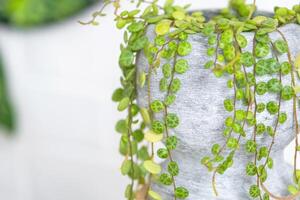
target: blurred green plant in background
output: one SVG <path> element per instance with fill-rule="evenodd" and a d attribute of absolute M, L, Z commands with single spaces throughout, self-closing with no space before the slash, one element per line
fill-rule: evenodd
<path fill-rule="evenodd" d="M 45 24 L 63 19 L 76 13 L 86 7 L 97 1 L 98 0 L 0 0 L 0 21 L 16 26 L 29 27 Z"/>
<path fill-rule="evenodd" d="M 80 11 L 90 5 L 100 0 L 0 0 L 0 23 L 15 27 L 30 28 L 38 26 L 45 25 L 64 19 L 78 13 Z M 14 110 L 10 101 L 5 78 L 5 68 L 2 61 L 0 56 L 0 127 L 12 132 L 16 124 Z"/>
<path fill-rule="evenodd" d="M 14 113 L 9 99 L 9 95 L 7 93 L 7 89 L 4 71 L 2 61 L 0 56 L 0 126 L 7 129 L 8 131 L 12 131 L 13 130 L 15 126 L 15 122 Z"/>

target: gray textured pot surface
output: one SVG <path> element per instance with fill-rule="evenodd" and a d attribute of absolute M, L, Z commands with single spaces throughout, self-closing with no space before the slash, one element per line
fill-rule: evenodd
<path fill-rule="evenodd" d="M 211 145 L 215 143 L 224 144 L 225 141 L 222 132 L 224 127 L 223 123 L 225 119 L 229 114 L 223 109 L 223 102 L 225 98 L 234 96 L 232 90 L 227 88 L 226 83 L 229 77 L 217 78 L 212 74 L 211 70 L 204 69 L 204 63 L 210 59 L 206 56 L 207 45 L 207 38 L 200 34 L 190 35 L 189 40 L 193 47 L 192 53 L 185 58 L 189 61 L 190 68 L 187 73 L 180 75 L 174 75 L 182 81 L 182 87 L 177 96 L 176 102 L 170 107 L 169 112 L 173 112 L 178 114 L 181 120 L 180 126 L 171 132 L 179 138 L 179 145 L 176 150 L 172 152 L 174 160 L 178 162 L 180 169 L 180 174 L 175 178 L 177 186 L 183 186 L 189 189 L 190 193 L 188 200 L 249 200 L 248 191 L 249 186 L 255 183 L 255 178 L 246 176 L 245 171 L 245 166 L 248 161 L 254 158 L 244 153 L 244 144 L 243 142 L 235 157 L 233 167 L 226 171 L 224 175 L 217 175 L 217 185 L 219 196 L 215 197 L 212 190 L 211 181 L 212 173 L 208 172 L 207 169 L 200 164 L 200 160 L 203 156 L 210 155 L 210 151 Z M 287 195 L 287 186 L 291 184 L 292 176 L 292 166 L 285 163 L 283 155 L 284 148 L 293 140 L 294 136 L 292 125 L 292 101 L 282 103 L 281 110 L 287 111 L 289 118 L 285 124 L 279 126 L 275 143 L 271 156 L 274 160 L 274 168 L 268 172 L 268 179 L 265 184 L 271 192 L 280 195 Z M 294 24 L 290 24 L 280 28 L 287 38 L 289 43 L 293 57 L 300 51 L 300 27 Z M 159 81 L 162 76 L 161 70 L 157 70 L 157 75 L 151 77 L 151 86 L 152 100 L 157 99 L 163 99 L 165 94 L 159 91 Z M 151 188 L 163 195 L 163 200 L 169 200 L 173 199 L 173 191 L 172 187 L 166 187 L 155 183 Z M 141 107 L 147 107 L 147 92 L 146 87 L 138 91 L 138 101 Z M 141 55 L 138 60 L 138 70 L 148 72 L 148 65 L 145 56 Z M 258 116 L 258 121 L 262 120 L 270 125 L 274 125 L 274 117 L 271 118 L 266 111 Z M 271 138 L 266 135 L 258 137 L 258 142 L 260 146 L 264 144 L 268 146 L 271 142 Z M 276 99 L 277 95 L 267 95 L 257 97 L 257 102 L 266 102 L 272 99 Z M 252 45 L 253 33 L 244 33 L 248 40 L 249 45 L 243 51 L 252 51 Z M 153 27 L 150 26 L 147 34 L 149 38 L 154 39 L 155 35 Z M 283 76 L 283 84 L 290 84 L 290 76 Z M 278 33 L 271 33 L 270 37 L 274 40 L 281 37 Z M 280 61 L 287 61 L 286 54 L 280 57 Z M 261 80 L 267 81 L 271 77 L 262 77 Z M 163 162 L 164 170 L 168 162 Z M 156 115 L 157 119 L 163 116 Z M 252 134 L 246 135 L 249 139 Z M 248 133 L 252 133 L 249 128 Z"/>

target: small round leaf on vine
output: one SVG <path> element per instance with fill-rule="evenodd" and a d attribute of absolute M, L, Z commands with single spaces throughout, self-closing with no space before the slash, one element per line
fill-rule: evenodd
<path fill-rule="evenodd" d="M 168 158 L 169 154 L 168 155 L 168 150 L 164 148 L 161 148 L 157 150 L 157 154 L 159 158 L 164 159 Z"/>
<path fill-rule="evenodd" d="M 150 106 L 152 111 L 157 113 L 162 111 L 164 108 L 164 104 L 159 100 L 154 100 L 151 104 Z"/>
<path fill-rule="evenodd" d="M 161 141 L 163 138 L 163 134 L 158 134 L 150 130 L 148 131 L 144 134 L 144 136 L 145 140 L 149 142 L 154 143 Z"/>
<path fill-rule="evenodd" d="M 241 64 L 242 64 L 248 67 L 252 66 L 254 64 L 255 60 L 252 54 L 253 53 L 247 52 L 245 52 L 241 54 L 241 59 L 240 57 Z"/>
<path fill-rule="evenodd" d="M 151 160 L 146 160 L 145 162 L 144 160 L 143 166 L 146 170 L 152 174 L 159 174 L 161 171 L 162 170 L 160 165 L 156 163 Z"/>
<path fill-rule="evenodd" d="M 181 88 L 181 83 L 180 79 L 176 78 L 174 79 L 173 80 L 171 86 L 171 91 L 174 93 L 178 92 Z"/>
<path fill-rule="evenodd" d="M 192 50 L 192 45 L 187 41 L 184 41 L 180 42 L 178 46 L 177 53 L 181 56 L 185 56 L 189 54 Z"/>
<path fill-rule="evenodd" d="M 273 78 L 269 80 L 267 84 L 268 86 L 269 91 L 273 93 L 278 93 L 280 92 L 282 88 L 282 84 L 281 84 L 280 80 L 276 79 L 277 78 Z"/>
<path fill-rule="evenodd" d="M 269 45 L 260 42 L 256 44 L 255 49 L 255 53 L 256 57 L 261 58 L 266 56 L 270 53 L 270 49 Z"/>
<path fill-rule="evenodd" d="M 126 68 L 131 67 L 132 64 L 134 59 L 134 55 L 133 52 L 128 49 L 123 49 L 119 58 L 119 62 L 120 66 Z"/>
<path fill-rule="evenodd" d="M 211 150 L 212 154 L 217 155 L 220 151 L 221 148 L 219 144 L 215 144 L 213 145 Z"/>
<path fill-rule="evenodd" d="M 283 112 L 279 114 L 278 122 L 281 124 L 285 123 L 285 122 L 287 119 L 287 114 Z"/>
<path fill-rule="evenodd" d="M 167 113 L 166 119 L 166 123 L 167 127 L 172 128 L 176 128 L 179 124 L 179 119 L 177 115 L 173 113 L 169 113 L 168 115 Z"/>
<path fill-rule="evenodd" d="M 238 109 L 240 110 L 236 110 L 235 113 L 235 117 L 237 121 L 241 121 L 245 119 L 246 117 L 246 111 L 242 110 Z"/>
<path fill-rule="evenodd" d="M 165 63 L 162 67 L 162 71 L 165 78 L 167 78 L 171 77 L 172 72 L 171 67 L 171 66 L 168 62 L 166 65 Z"/>
<path fill-rule="evenodd" d="M 225 45 L 223 52 L 224 52 L 224 56 L 227 61 L 230 61 L 234 59 L 236 55 L 235 49 L 233 45 L 232 44 L 229 44 Z"/>
<path fill-rule="evenodd" d="M 177 187 L 175 190 L 175 196 L 180 199 L 184 199 L 188 197 L 189 195 L 189 193 L 187 189 L 183 187 Z"/>
<path fill-rule="evenodd" d="M 256 142 L 252 140 L 248 140 L 246 143 L 245 147 L 246 151 L 247 152 L 252 154 L 256 152 L 257 146 Z"/>
<path fill-rule="evenodd" d="M 126 133 L 128 131 L 128 127 L 127 122 L 126 120 L 120 120 L 116 123 L 115 128 L 115 130 L 119 133 Z"/>
<path fill-rule="evenodd" d="M 180 74 L 182 74 L 186 72 L 188 70 L 189 66 L 187 60 L 181 59 L 180 59 L 176 62 L 175 67 L 175 71 Z"/>
<path fill-rule="evenodd" d="M 282 99 L 287 101 L 288 100 L 292 99 L 294 95 L 294 91 L 292 87 L 290 86 L 284 86 L 282 89 L 281 93 L 281 97 Z"/>
<path fill-rule="evenodd" d="M 214 63 L 214 61 L 209 61 L 205 63 L 204 66 L 205 69 L 209 69 L 209 68 L 213 67 Z"/>
<path fill-rule="evenodd" d="M 261 195 L 259 194 L 261 193 L 259 187 L 256 185 L 252 185 L 249 190 L 249 193 L 250 197 L 255 198 L 256 198 Z"/>
<path fill-rule="evenodd" d="M 261 43 L 265 43 L 265 44 L 270 42 L 270 38 L 268 34 L 260 34 L 262 35 L 256 34 L 255 37 L 256 41 L 260 42 Z"/>
<path fill-rule="evenodd" d="M 160 91 L 163 92 L 167 91 L 168 89 L 168 79 L 167 78 L 163 78 L 160 80 L 159 87 Z"/>
<path fill-rule="evenodd" d="M 179 173 L 179 168 L 177 163 L 173 161 L 171 161 L 170 163 L 169 161 L 168 168 L 168 172 L 173 176 L 177 176 Z"/>
<path fill-rule="evenodd" d="M 267 129 L 266 129 L 269 136 L 273 137 L 275 135 L 275 131 L 274 131 L 273 127 L 269 126 L 267 126 Z"/>
<path fill-rule="evenodd" d="M 266 60 L 266 62 L 269 68 L 269 73 L 272 74 L 270 73 L 275 73 L 280 71 L 280 64 L 275 60 L 277 59 L 271 58 L 270 58 Z"/>
<path fill-rule="evenodd" d="M 224 108 L 229 112 L 233 111 L 234 107 L 234 104 L 232 99 L 228 99 L 224 100 Z"/>
<path fill-rule="evenodd" d="M 274 43 L 274 45 L 277 51 L 282 54 L 285 53 L 289 52 L 288 51 L 288 46 L 286 42 L 284 40 L 280 39 L 278 41 L 277 39 Z"/>
<path fill-rule="evenodd" d="M 266 60 L 262 59 L 258 61 L 256 65 L 255 72 L 258 76 L 261 76 L 265 75 L 269 73 L 269 69 L 268 62 Z"/>
<path fill-rule="evenodd" d="M 256 175 L 257 171 L 256 165 L 252 162 L 249 162 L 246 167 L 246 173 L 248 176 L 252 176 Z"/>
<path fill-rule="evenodd" d="M 238 44 L 241 48 L 245 48 L 246 47 L 248 43 L 246 38 L 244 38 L 246 37 L 240 34 L 239 33 L 236 37 L 236 41 L 237 39 Z"/>
<path fill-rule="evenodd" d="M 168 150 L 172 150 L 176 149 L 178 141 L 177 137 L 175 136 L 171 136 L 167 138 L 166 141 L 166 146 Z"/>
<path fill-rule="evenodd" d="M 148 191 L 149 196 L 155 200 L 162 200 L 162 197 L 157 193 L 151 190 Z"/>
<path fill-rule="evenodd" d="M 268 90 L 268 84 L 264 82 L 259 82 L 256 86 L 256 93 L 259 95 L 264 95 Z"/>
<path fill-rule="evenodd" d="M 258 103 L 257 106 L 257 111 L 258 113 L 262 113 L 265 109 L 265 107 L 266 107 L 264 103 Z"/>
<path fill-rule="evenodd" d="M 166 38 L 165 37 L 160 35 L 161 36 L 157 36 L 154 41 L 156 42 L 154 43 L 158 46 L 163 46 L 165 44 L 166 40 Z"/>
<path fill-rule="evenodd" d="M 173 18 L 177 20 L 181 20 L 185 19 L 185 16 L 186 18 L 185 12 L 181 11 L 182 10 L 178 10 L 174 12 L 173 11 L 172 16 L 175 17 Z"/>
<path fill-rule="evenodd" d="M 226 44 L 228 44 L 232 43 L 234 38 L 234 34 L 232 29 L 228 29 L 224 31 L 221 35 L 220 41 Z"/>
<path fill-rule="evenodd" d="M 154 120 L 152 123 L 152 129 L 155 133 L 160 134 L 162 134 L 164 132 L 165 128 L 164 124 L 161 122 L 157 120 Z"/>
<path fill-rule="evenodd" d="M 213 56 L 215 54 L 216 50 L 214 47 L 211 47 L 207 49 L 207 55 L 209 56 Z"/>
<path fill-rule="evenodd" d="M 238 147 L 238 140 L 235 138 L 232 137 L 228 139 L 227 143 L 227 147 L 231 149 L 237 149 Z"/>
<path fill-rule="evenodd" d="M 164 173 L 160 175 L 159 179 L 162 184 L 167 185 L 171 185 L 173 182 L 172 178 L 169 174 L 165 173 Z"/>
<path fill-rule="evenodd" d="M 130 103 L 130 99 L 127 97 L 123 98 L 119 103 L 118 108 L 119 111 L 123 111 L 128 107 Z"/>
<path fill-rule="evenodd" d="M 112 100 L 115 102 L 118 102 L 122 100 L 123 96 L 123 94 L 124 90 L 121 88 L 119 88 L 115 90 L 112 96 Z"/>
<path fill-rule="evenodd" d="M 262 123 L 258 123 L 256 129 L 258 135 L 259 135 L 265 132 L 266 128 L 264 124 Z"/>
<path fill-rule="evenodd" d="M 165 105 L 169 106 L 174 103 L 175 99 L 176 101 L 176 96 L 171 94 L 172 95 L 168 95 L 165 100 L 165 102 L 164 100 Z"/>
<path fill-rule="evenodd" d="M 279 108 L 278 104 L 274 101 L 269 101 L 271 102 L 268 102 L 266 107 L 267 107 L 268 112 L 272 115 L 276 114 L 278 112 Z"/>
<path fill-rule="evenodd" d="M 280 65 L 281 72 L 283 75 L 287 75 L 290 74 L 291 68 L 291 66 L 289 62 L 286 61 L 284 62 Z"/>
<path fill-rule="evenodd" d="M 208 44 L 211 45 L 215 45 L 217 42 L 217 36 L 216 35 L 212 35 L 210 36 L 209 36 L 208 40 Z"/>
<path fill-rule="evenodd" d="M 156 25 L 155 30 L 156 34 L 159 35 L 164 35 L 168 33 L 169 33 L 170 29 L 170 28 L 172 21 L 168 20 L 164 20 L 162 21 L 161 21 Z"/>

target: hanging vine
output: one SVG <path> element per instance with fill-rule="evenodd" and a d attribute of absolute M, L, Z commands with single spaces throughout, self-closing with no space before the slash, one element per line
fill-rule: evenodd
<path fill-rule="evenodd" d="M 122 71 L 121 87 L 115 90 L 112 99 L 118 103 L 118 111 L 127 111 L 127 116 L 116 123 L 116 131 L 121 134 L 119 151 L 125 157 L 121 167 L 122 174 L 128 176 L 132 182 L 127 186 L 125 197 L 130 200 L 151 198 L 157 200 L 162 199 L 161 195 L 152 189 L 152 181 L 172 188 L 174 200 L 187 198 L 189 194 L 187 185 L 177 185 L 176 177 L 180 172 L 180 167 L 172 155 L 179 142 L 174 130 L 180 125 L 180 117 L 175 113 L 168 111 L 173 105 L 180 89 L 189 86 L 181 84 L 181 77 L 189 68 L 189 63 L 185 56 L 190 54 L 193 48 L 188 39 L 190 35 L 201 34 L 207 37 L 208 46 L 207 53 L 208 59 L 203 67 L 211 71 L 218 78 L 228 78 L 227 87 L 232 90 L 232 97 L 224 99 L 224 108 L 229 115 L 224 122 L 224 144 L 212 144 L 211 155 L 201 158 L 201 162 L 212 174 L 212 184 L 213 192 L 218 196 L 217 176 L 225 173 L 233 164 L 237 152 L 244 143 L 244 154 L 251 155 L 252 159 L 245 166 L 245 175 L 255 177 L 256 181 L 249 187 L 249 196 L 255 199 L 266 200 L 271 198 L 281 200 L 291 200 L 300 196 L 300 171 L 297 165 L 297 157 L 300 150 L 298 138 L 299 132 L 298 115 L 297 111 L 299 106 L 297 94 L 300 90 L 296 80 L 299 76 L 300 66 L 300 55 L 294 59 L 291 53 L 287 39 L 278 27 L 291 23 L 300 23 L 300 6 L 296 5 L 291 9 L 275 6 L 274 17 L 256 15 L 256 0 L 249 4 L 242 0 L 230 0 L 228 8 L 220 10 L 219 14 L 209 19 L 205 19 L 202 12 L 187 12 L 188 6 L 175 5 L 172 0 L 167 0 L 163 6 L 158 0 L 150 1 L 146 0 L 130 1 L 138 7 L 134 11 L 121 10 L 121 0 L 107 0 L 101 9 L 93 14 L 93 18 L 89 21 L 80 23 L 98 25 L 97 18 L 105 15 L 104 8 L 111 5 L 115 7 L 114 13 L 117 29 L 124 29 L 124 42 L 121 46 L 121 53 L 119 59 L 119 64 Z M 290 196 L 280 197 L 269 190 L 266 184 L 268 173 L 273 167 L 272 151 L 278 134 L 278 128 L 284 124 L 292 116 L 295 138 L 295 146 L 293 180 L 294 184 L 287 186 Z M 152 77 L 156 75 L 159 69 L 163 76 L 159 83 L 159 90 L 165 96 L 161 99 L 153 99 L 151 92 L 154 87 L 151 83 Z M 145 88 L 147 92 L 147 105 L 142 106 L 137 104 L 137 92 L 138 88 Z M 138 70 L 136 62 L 140 51 L 148 60 L 148 67 L 144 70 Z M 293 114 L 289 117 L 287 112 L 282 109 L 282 102 L 292 101 Z M 267 114 L 272 118 L 272 125 L 258 119 L 262 113 Z M 270 137 L 271 143 L 258 144 L 258 136 Z M 154 39 L 147 36 L 148 27 L 153 27 L 156 35 Z M 164 171 L 156 158 L 164 159 L 168 165 Z M 264 98 L 264 102 L 257 97 L 273 93 L 275 99 Z M 277 33 L 281 38 L 274 41 L 268 35 L 273 32 Z M 253 32 L 253 39 L 249 42 L 245 36 L 244 32 Z M 290 84 L 284 84 L 282 79 L 289 75 L 291 80 Z M 288 58 L 285 62 L 280 62 L 279 56 Z M 163 142 L 164 147 L 158 148 L 157 142 Z M 251 51 L 245 50 L 249 44 L 253 46 Z M 262 81 L 262 77 L 268 77 L 269 81 Z M 141 10 L 140 5 L 145 5 Z"/>

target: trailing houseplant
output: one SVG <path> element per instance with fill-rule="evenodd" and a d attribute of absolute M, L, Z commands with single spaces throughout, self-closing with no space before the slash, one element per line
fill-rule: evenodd
<path fill-rule="evenodd" d="M 193 47 L 188 39 L 192 35 L 201 34 L 207 37 L 207 56 L 210 57 L 202 67 L 210 71 L 218 78 L 227 78 L 227 87 L 232 90 L 232 98 L 219 97 L 224 99 L 224 109 L 229 115 L 225 120 L 222 134 L 224 138 L 223 144 L 215 143 L 206 157 L 200 158 L 201 162 L 212 174 L 212 183 L 213 193 L 220 196 L 216 184 L 216 176 L 224 174 L 233 164 L 241 143 L 245 143 L 243 153 L 249 155 L 251 159 L 244 167 L 246 176 L 255 177 L 254 181 L 248 190 L 249 196 L 254 199 L 297 199 L 300 195 L 300 175 L 298 155 L 300 148 L 298 138 L 299 133 L 298 108 L 299 100 L 297 95 L 300 91 L 297 81 L 300 74 L 300 56 L 293 57 L 287 37 L 279 28 L 287 24 L 300 24 L 300 5 L 296 5 L 291 9 L 280 7 L 275 7 L 273 16 L 268 16 L 256 14 L 256 1 L 248 5 L 244 0 L 230 0 L 228 8 L 222 9 L 214 16 L 207 19 L 202 12 L 187 12 L 188 6 L 178 6 L 171 0 L 167 0 L 163 6 L 157 1 L 140 0 L 131 2 L 136 3 L 137 9 L 120 11 L 121 4 L 120 0 L 107 0 L 101 9 L 93 14 L 91 21 L 79 23 L 97 25 L 97 17 L 104 16 L 105 7 L 112 4 L 115 8 L 116 23 L 117 29 L 124 29 L 124 42 L 121 46 L 121 53 L 119 59 L 119 64 L 122 71 L 121 86 L 113 92 L 112 100 L 118 103 L 118 110 L 127 112 L 126 118 L 118 121 L 115 130 L 121 134 L 119 151 L 125 157 L 121 167 L 121 173 L 131 178 L 131 183 L 126 187 L 125 195 L 126 199 L 162 199 L 161 195 L 152 189 L 153 181 L 173 188 L 173 199 L 184 199 L 189 197 L 189 190 L 188 185 L 177 185 L 176 180 L 180 167 L 172 155 L 178 144 L 178 138 L 173 133 L 180 123 L 180 115 L 169 111 L 176 101 L 177 94 L 181 87 L 190 87 L 181 83 L 180 76 L 189 70 L 189 62 L 186 58 L 192 51 Z M 284 197 L 271 192 L 265 183 L 274 164 L 271 155 L 276 139 L 279 127 L 286 123 L 288 119 L 292 119 L 293 132 L 295 136 L 295 149 L 292 185 L 286 185 L 287 189 L 291 194 Z M 159 82 L 159 88 L 162 98 L 153 100 L 151 90 L 151 77 L 156 76 L 159 70 L 163 75 Z M 148 104 L 145 108 L 137 102 L 137 93 L 140 88 L 146 88 Z M 148 64 L 148 71 L 138 70 L 137 61 L 141 52 L 146 56 Z M 275 122 L 269 126 L 264 120 L 257 120 L 263 111 Z M 262 135 L 271 139 L 271 143 L 266 143 L 261 146 L 257 144 L 258 137 Z M 276 100 L 267 98 L 267 102 L 258 102 L 257 98 L 268 94 L 276 95 Z M 282 103 L 292 101 L 292 114 L 282 109 Z M 154 39 L 147 36 L 147 29 L 154 26 L 156 35 Z M 164 159 L 168 162 L 167 167 L 163 170 L 156 158 Z M 250 45 L 244 34 L 252 31 L 253 35 Z M 280 37 L 274 41 L 268 36 L 276 31 Z M 286 76 L 290 76 L 290 82 L 286 83 L 282 81 Z M 253 46 L 251 52 L 244 49 L 249 45 Z M 269 81 L 260 81 L 260 77 L 267 77 Z M 157 145 L 162 141 L 164 145 Z M 286 60 L 281 60 L 282 55 Z"/>

